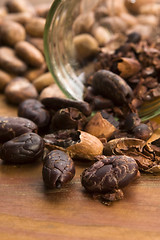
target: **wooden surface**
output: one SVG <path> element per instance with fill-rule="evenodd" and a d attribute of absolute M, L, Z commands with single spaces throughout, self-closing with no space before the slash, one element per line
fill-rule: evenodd
<path fill-rule="evenodd" d="M 55 240 L 137 240 L 160 240 L 160 176 L 155 176 L 143 174 L 140 179 L 125 189 L 125 196 L 124 200 L 118 201 L 108 207 L 103 205 L 97 201 L 93 200 L 82 188 L 80 182 L 80 175 L 82 171 L 89 164 L 76 163 L 76 176 L 67 186 L 60 190 L 48 191 L 44 188 L 41 171 L 42 171 L 42 165 L 40 162 L 35 164 L 25 165 L 4 165 L 0 159 L 0 240 Z M 6 104 L 4 96 L 0 94 L 0 115 L 16 116 L 17 112 L 16 108 Z M 44 2 L 36 0 L 35 2 Z"/>

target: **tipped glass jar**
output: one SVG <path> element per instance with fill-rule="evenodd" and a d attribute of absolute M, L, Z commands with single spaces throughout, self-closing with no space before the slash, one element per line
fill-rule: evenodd
<path fill-rule="evenodd" d="M 160 5 L 157 0 L 54 0 L 47 19 L 44 38 L 45 46 L 45 53 L 48 66 L 54 77 L 58 85 L 67 96 L 82 101 L 84 92 L 86 79 L 95 71 L 95 63 L 98 55 L 101 53 L 113 54 L 115 50 L 125 43 L 129 34 L 135 32 L 140 34 L 142 40 L 154 38 L 159 34 L 159 21 Z"/>

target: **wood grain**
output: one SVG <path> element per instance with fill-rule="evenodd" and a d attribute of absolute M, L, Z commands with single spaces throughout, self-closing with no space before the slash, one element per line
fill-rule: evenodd
<path fill-rule="evenodd" d="M 85 163 L 76 162 L 76 176 L 67 186 L 60 190 L 49 191 L 44 188 L 41 171 L 42 171 L 42 163 L 40 162 L 34 164 L 24 165 L 4 165 L 0 159 L 0 240 L 50 240 L 54 239 L 59 240 L 133 240 L 160 240 L 160 176 L 155 176 L 143 174 L 140 179 L 133 183 L 125 189 L 125 197 L 123 200 L 116 202 L 110 206 L 106 206 L 94 200 L 85 192 L 80 183 L 80 175 L 84 168 L 90 165 Z M 7 104 L 4 96 L 0 94 L 0 115 L 17 116 L 17 111 L 16 107 Z M 37 3 L 43 1 L 38 1 L 31 1 Z M 5 1 L 1 0 L 1 4 Z"/>

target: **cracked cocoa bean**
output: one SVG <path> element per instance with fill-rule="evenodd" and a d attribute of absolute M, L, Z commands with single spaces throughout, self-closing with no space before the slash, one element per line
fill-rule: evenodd
<path fill-rule="evenodd" d="M 47 155 L 44 160 L 44 166 L 43 164 L 42 174 L 44 183 L 46 186 L 47 187 L 51 189 L 56 188 L 60 188 L 64 185 L 70 181 L 71 181 L 75 174 L 75 168 L 74 164 L 72 160 L 68 154 L 62 151 L 58 150 L 54 150 L 47 154 Z"/>
<path fill-rule="evenodd" d="M 64 108 L 66 109 L 62 109 L 55 113 L 55 114 L 52 119 L 52 126 L 51 126 L 53 130 L 71 129 L 77 129 L 82 130 L 86 122 L 86 118 L 78 109 L 74 108 Z"/>
<path fill-rule="evenodd" d="M 24 118 L 18 117 L 7 117 L 1 116 L 0 119 L 0 143 L 3 143 L 9 140 L 21 135 L 22 134 L 29 132 L 37 132 L 37 125 L 33 122 L 30 120 Z"/>
<path fill-rule="evenodd" d="M 46 148 L 51 149 L 60 149 L 68 152 L 71 157 L 78 160 L 84 160 L 82 161 L 90 160 L 94 160 L 94 156 L 101 155 L 103 150 L 103 145 L 101 141 L 96 137 L 86 132 L 78 130 L 70 129 L 71 130 L 66 129 L 68 130 L 61 130 L 56 132 L 52 134 L 49 134 L 44 136 L 44 140 Z"/>
<path fill-rule="evenodd" d="M 42 128 L 48 126 L 50 121 L 50 115 L 49 111 L 46 110 L 43 104 L 39 101 L 35 99 L 27 99 L 20 104 L 18 108 L 18 115 L 19 117 L 23 117 L 31 120 L 40 128 Z"/>
<path fill-rule="evenodd" d="M 81 177 L 81 182 L 83 186 L 84 186 L 86 190 L 92 193 L 100 193 L 104 194 L 109 192 L 113 192 L 128 185 L 136 176 L 138 173 L 138 166 L 136 162 L 133 158 L 125 156 L 114 156 L 108 157 L 101 155 L 102 156 L 97 156 L 96 160 L 99 160 L 87 169 L 84 170 Z"/>
<path fill-rule="evenodd" d="M 12 139 L 13 140 L 8 141 L 2 145 L 0 153 L 0 156 L 4 162 L 17 164 L 22 163 L 28 163 L 39 160 L 41 157 L 42 159 L 44 148 L 44 144 L 43 140 L 38 134 L 34 133 L 26 133 L 17 137 Z"/>

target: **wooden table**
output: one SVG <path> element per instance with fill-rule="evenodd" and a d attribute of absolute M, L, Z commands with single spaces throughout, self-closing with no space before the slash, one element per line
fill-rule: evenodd
<path fill-rule="evenodd" d="M 94 200 L 85 192 L 80 183 L 80 175 L 82 171 L 88 164 L 76 162 L 76 176 L 67 186 L 60 190 L 49 191 L 44 188 L 41 171 L 42 171 L 42 163 L 38 163 L 26 165 L 4 165 L 0 159 L 0 240 L 62 240 L 140 240 L 160 240 L 160 176 L 153 176 L 149 174 L 143 174 L 139 180 L 133 183 L 125 189 L 125 197 L 123 200 L 116 202 L 110 206 L 106 206 Z M 17 108 L 7 104 L 3 95 L 0 95 L 0 115 L 17 116 Z"/>

